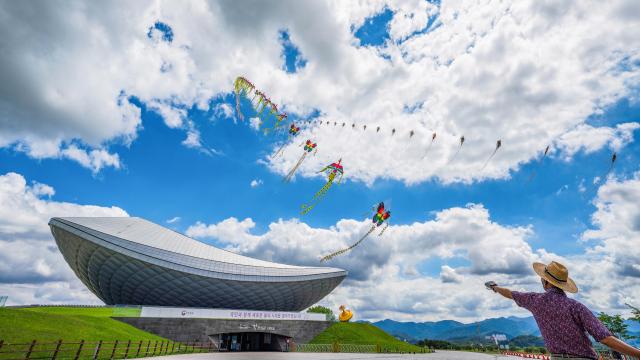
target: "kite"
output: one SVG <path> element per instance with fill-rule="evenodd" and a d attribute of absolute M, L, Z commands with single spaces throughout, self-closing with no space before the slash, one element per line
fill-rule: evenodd
<path fill-rule="evenodd" d="M 452 158 L 450 162 L 451 162 L 456 158 L 460 151 L 464 143 L 465 139 L 465 137 L 463 136 L 461 136 L 460 141 L 460 145 L 458 149 Z"/>
<path fill-rule="evenodd" d="M 317 154 L 317 143 L 313 143 L 311 140 L 307 140 L 304 144 L 304 149 L 303 147 L 304 152 L 295 165 L 289 172 L 283 180 L 283 181 L 288 182 L 290 181 L 293 176 L 308 154 L 314 151 L 315 149 L 314 156 L 316 152 Z"/>
<path fill-rule="evenodd" d="M 344 174 L 343 167 L 341 164 L 341 158 L 337 163 L 333 163 L 327 166 L 318 172 L 326 172 L 327 176 L 327 181 L 325 185 L 314 195 L 309 205 L 302 205 L 301 215 L 304 215 L 311 211 L 327 193 L 333 184 L 336 177 L 339 175 L 338 184 L 340 184 Z"/>
<path fill-rule="evenodd" d="M 537 165 L 534 166 L 534 169 L 531 174 L 527 182 L 528 183 L 535 177 L 536 173 L 535 169 L 541 165 L 544 159 L 547 155 L 548 151 L 549 151 L 550 147 L 548 144 L 546 148 L 544 151 L 543 156 L 537 164 Z"/>
<path fill-rule="evenodd" d="M 482 165 L 481 171 L 484 170 L 484 169 L 489 162 L 496 153 L 501 146 L 501 140 L 497 140 L 496 147 L 493 152 L 490 156 L 486 161 L 483 166 Z"/>
<path fill-rule="evenodd" d="M 283 144 L 273 156 L 272 158 L 274 158 L 283 150 L 284 146 L 288 143 L 289 139 L 293 138 L 294 137 L 299 133 L 301 127 L 297 127 L 294 122 L 292 123 L 289 128 L 287 142 L 286 140 Z"/>
<path fill-rule="evenodd" d="M 411 129 L 409 138 L 412 138 L 414 134 L 414 131 L 412 130 Z"/>
<path fill-rule="evenodd" d="M 383 202 L 378 204 L 375 214 L 374 213 L 372 220 L 373 224 L 369 231 L 360 238 L 357 242 L 350 246 L 344 249 L 335 252 L 325 256 L 320 259 L 321 263 L 322 262 L 329 260 L 336 256 L 337 256 L 349 251 L 357 246 L 363 241 L 377 228 L 384 224 L 386 225 L 379 234 L 378 236 L 382 236 L 385 231 L 389 225 L 387 221 L 391 216 L 391 210 L 386 210 Z"/>
<path fill-rule="evenodd" d="M 363 130 L 366 130 L 367 126 L 366 124 L 364 125 L 363 126 Z"/>
<path fill-rule="evenodd" d="M 380 128 L 380 126 L 378 126 L 376 130 L 376 132 L 379 132 Z"/>
<path fill-rule="evenodd" d="M 430 150 L 436 138 L 436 134 L 435 131 L 432 135 L 432 139 L 424 155 L 423 156 L 423 160 L 426 157 Z"/>
<path fill-rule="evenodd" d="M 617 158 L 617 156 L 616 152 L 614 152 L 611 159 L 611 164 L 605 176 L 605 179 L 609 174 L 612 170 L 613 170 L 615 162 Z"/>
<path fill-rule="evenodd" d="M 243 77 L 237 77 L 234 83 L 234 90 L 236 98 L 236 110 L 241 121 L 245 119 L 240 109 L 240 95 L 247 95 L 250 91 L 255 89 L 253 84 Z M 254 99 L 257 94 L 257 90 L 254 94 Z"/>
<path fill-rule="evenodd" d="M 396 130 L 394 127 L 392 130 L 392 136 L 395 134 Z"/>
<path fill-rule="evenodd" d="M 339 317 L 340 322 L 349 322 L 353 316 L 353 312 L 349 309 L 346 308 L 345 305 L 341 305 L 339 308 L 340 312 Z"/>
<path fill-rule="evenodd" d="M 255 87 L 250 81 L 243 77 L 237 77 L 234 83 L 234 90 L 236 97 L 236 110 L 240 119 L 244 121 L 244 116 L 241 111 L 240 100 L 241 95 L 247 96 L 252 90 L 254 93 L 250 101 L 257 115 L 260 120 L 260 124 L 265 123 L 270 116 L 275 116 L 275 123 L 273 127 L 264 130 L 266 135 L 270 129 L 277 129 L 280 125 L 287 117 L 286 113 L 278 114 L 278 108 L 264 93 L 257 89 Z M 269 109 L 268 115 L 263 115 L 265 109 Z M 255 105 L 253 104 L 256 97 L 258 97 L 258 101 Z"/>

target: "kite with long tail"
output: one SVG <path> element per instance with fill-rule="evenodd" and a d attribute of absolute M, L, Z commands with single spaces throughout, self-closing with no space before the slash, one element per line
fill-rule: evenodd
<path fill-rule="evenodd" d="M 550 147 L 548 144 L 544 151 L 543 156 L 535 167 L 530 176 L 526 183 L 528 183 L 535 177 L 536 173 L 536 172 L 535 168 L 539 167 L 542 163 L 547 155 L 550 148 Z"/>
<path fill-rule="evenodd" d="M 388 227 L 388 220 L 392 213 L 388 210 L 386 210 L 383 202 L 378 204 L 375 214 L 374 213 L 372 220 L 373 224 L 369 230 L 356 242 L 350 246 L 344 249 L 335 252 L 325 256 L 320 259 L 321 262 L 327 261 L 337 256 L 347 252 L 359 245 L 362 242 L 377 228 L 384 224 L 385 226 L 380 233 L 379 236 L 383 236 L 382 235 Z"/>
<path fill-rule="evenodd" d="M 295 137 L 299 132 L 301 127 L 297 127 L 294 122 L 293 124 L 292 122 L 288 131 L 288 136 L 287 140 L 283 144 L 276 152 L 273 156 L 272 158 L 274 158 L 280 154 L 285 146 L 291 138 Z"/>
<path fill-rule="evenodd" d="M 247 96 L 251 91 L 255 89 L 253 84 L 243 77 L 238 77 L 234 83 L 234 88 L 236 103 L 236 110 L 241 121 L 245 119 L 241 111 L 240 106 L 240 96 L 243 95 Z M 258 94 L 254 92 L 254 98 Z"/>
<path fill-rule="evenodd" d="M 344 174 L 344 170 L 340 159 L 337 163 L 333 163 L 327 166 L 318 172 L 326 172 L 327 176 L 327 181 L 323 187 L 319 191 L 315 193 L 310 203 L 308 204 L 302 205 L 301 215 L 305 215 L 314 208 L 327 193 L 333 184 L 337 176 L 340 175 L 336 184 L 340 184 Z"/>
<path fill-rule="evenodd" d="M 265 135 L 271 130 L 278 129 L 281 124 L 287 117 L 286 113 L 278 114 L 278 110 L 277 105 L 272 102 L 263 92 L 255 88 L 253 84 L 244 77 L 237 77 L 234 83 L 234 89 L 236 100 L 236 110 L 240 119 L 244 121 L 244 116 L 241 111 L 240 98 L 243 95 L 247 97 L 252 90 L 254 92 L 250 102 L 260 121 L 260 126 L 267 123 L 270 117 L 275 117 L 275 122 L 273 127 L 264 129 Z M 257 103 L 254 105 L 255 98 L 258 97 Z M 268 113 L 264 113 L 268 108 Z"/>
<path fill-rule="evenodd" d="M 307 140 L 304 144 L 304 151 L 302 155 L 294 166 L 289 172 L 283 180 L 286 182 L 289 182 L 299 167 L 305 159 L 308 154 L 312 152 L 317 153 L 317 143 L 313 143 L 311 140 Z"/>
<path fill-rule="evenodd" d="M 436 138 L 436 134 L 435 131 L 432 135 L 432 139 L 424 155 L 423 154 L 423 159 L 427 156 Z"/>
<path fill-rule="evenodd" d="M 462 148 L 463 144 L 464 144 L 465 138 L 464 136 L 461 136 L 460 140 L 460 144 L 458 149 L 450 161 L 451 162 L 456 158 Z"/>
<path fill-rule="evenodd" d="M 490 156 L 486 161 L 483 166 L 482 165 L 481 171 L 484 170 L 484 169 L 489 162 L 496 153 L 501 146 L 501 140 L 497 140 L 496 147 L 493 152 Z"/>
<path fill-rule="evenodd" d="M 614 152 L 611 159 L 611 164 L 605 176 L 606 179 L 612 170 L 613 170 L 617 156 L 616 152 Z"/>

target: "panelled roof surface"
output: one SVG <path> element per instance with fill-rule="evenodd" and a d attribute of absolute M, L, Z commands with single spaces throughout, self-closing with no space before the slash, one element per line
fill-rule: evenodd
<path fill-rule="evenodd" d="M 300 276 L 342 273 L 346 275 L 346 271 L 336 268 L 295 266 L 265 261 L 237 254 L 202 243 L 177 232 L 141 218 L 135 217 L 67 217 L 63 218 L 52 218 L 50 222 L 53 225 L 60 223 L 70 226 L 76 229 L 99 237 L 104 240 L 117 241 L 117 245 L 142 254 L 148 253 L 161 254 L 162 260 L 179 263 L 186 257 L 196 260 L 192 263 L 201 263 L 211 270 L 211 265 L 218 264 L 216 268 L 223 264 L 233 264 L 235 268 L 261 268 L 274 275 L 278 274 L 287 276 L 296 275 Z M 148 251 L 157 249 L 160 251 Z M 153 248 L 144 250 L 146 247 Z"/>

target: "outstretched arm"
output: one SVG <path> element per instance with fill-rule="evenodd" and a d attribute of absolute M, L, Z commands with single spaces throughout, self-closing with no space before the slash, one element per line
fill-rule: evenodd
<path fill-rule="evenodd" d="M 511 290 L 510 290 L 496 285 L 491 287 L 492 290 L 497 293 L 508 299 L 513 299 L 512 293 Z"/>
<path fill-rule="evenodd" d="M 613 336 L 609 336 L 600 341 L 601 343 L 618 352 L 621 353 L 638 358 L 640 358 L 640 350 L 627 344 L 624 342 Z"/>

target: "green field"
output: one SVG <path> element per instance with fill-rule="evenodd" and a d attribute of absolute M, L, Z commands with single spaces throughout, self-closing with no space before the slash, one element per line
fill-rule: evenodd
<path fill-rule="evenodd" d="M 85 308 L 63 307 L 34 307 L 32 308 L 0 308 L 0 339 L 10 343 L 29 342 L 35 339 L 39 341 L 56 341 L 60 339 L 67 341 L 74 341 L 81 340 L 92 341 L 103 340 L 107 341 L 118 340 L 162 340 L 162 338 L 140 330 L 127 324 L 110 318 L 113 313 L 113 308 Z"/>
<path fill-rule="evenodd" d="M 423 349 L 414 345 L 400 341 L 377 327 L 366 323 L 343 323 L 339 322 L 333 324 L 326 330 L 314 338 L 310 343 L 313 344 L 331 344 L 335 343 L 344 344 L 373 345 L 379 345 L 382 351 L 405 352 L 421 352 Z"/>

